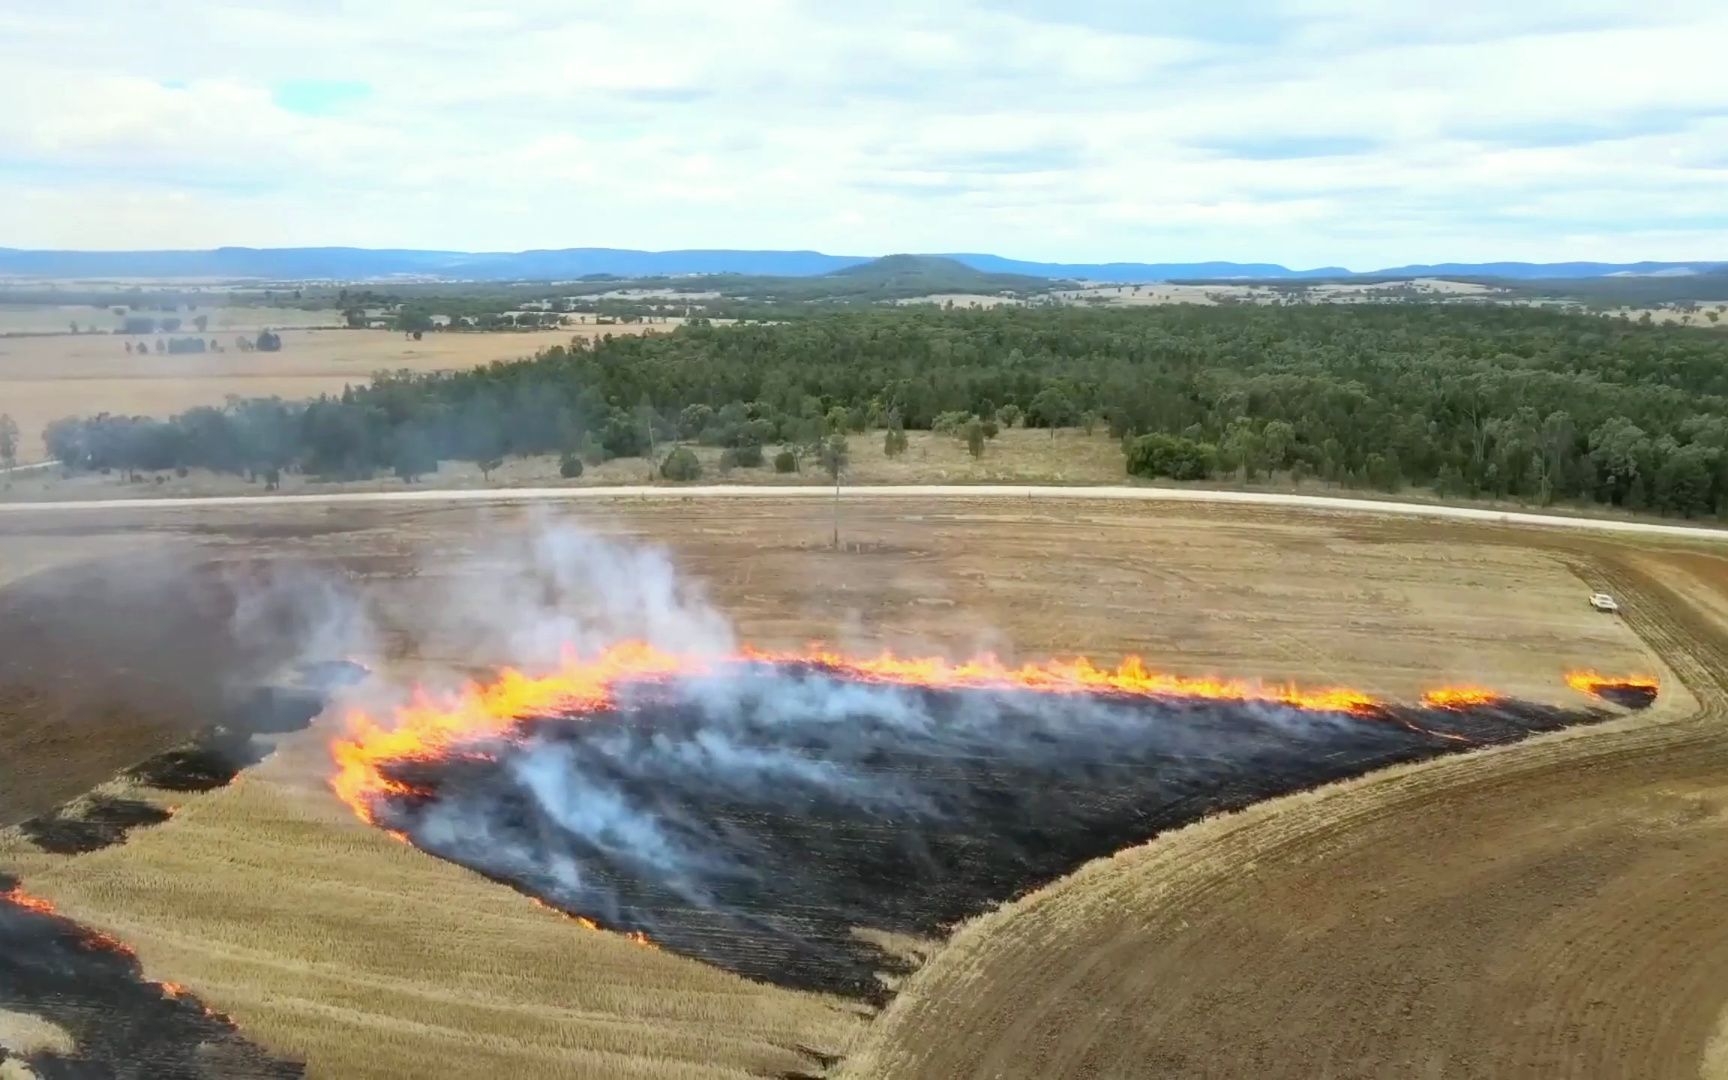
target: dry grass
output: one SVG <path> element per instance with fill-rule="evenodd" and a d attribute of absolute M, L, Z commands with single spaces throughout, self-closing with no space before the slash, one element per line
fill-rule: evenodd
<path fill-rule="evenodd" d="M 63 1029 L 36 1016 L 0 1009 L 0 1047 L 22 1057 L 46 1051 L 69 1056 L 75 1049 L 75 1043 Z"/>
<path fill-rule="evenodd" d="M 540 349 L 606 333 L 632 334 L 665 327 L 586 325 L 545 332 L 429 334 L 416 343 L 393 331 L 351 330 L 289 330 L 282 333 L 283 349 L 277 353 L 238 352 L 230 336 L 207 332 L 225 346 L 222 353 L 138 356 L 125 353 L 126 337 L 99 335 L 0 338 L 0 412 L 10 413 L 22 428 L 21 462 L 44 457 L 40 441 L 41 427 L 59 417 L 100 412 L 163 416 L 198 405 L 221 404 L 227 395 L 303 398 L 340 391 L 344 385 L 365 382 L 378 370 L 447 371 L 528 356 Z"/>
<path fill-rule="evenodd" d="M 1715 1033 L 1705 1049 L 1700 1070 L 1700 1080 L 1728 1080 L 1728 1008 L 1725 1007 Z"/>
<path fill-rule="evenodd" d="M 663 541 L 750 639 L 772 647 L 823 638 L 849 648 L 966 653 L 989 647 L 1013 655 L 1141 653 L 1170 670 L 1353 684 L 1400 698 L 1440 681 L 1475 680 L 1524 696 L 1574 701 L 1558 680 L 1567 667 L 1648 668 L 1656 662 L 1624 624 L 1589 611 L 1582 584 L 1555 557 L 1459 526 L 1195 506 L 1029 505 L 926 499 L 848 505 L 840 551 L 827 547 L 828 507 L 791 502 L 627 504 L 581 511 L 596 532 Z M 274 1052 L 306 1056 L 315 1076 L 461 1075 L 698 1077 L 813 1069 L 813 1060 L 790 1047 L 845 1050 L 861 1035 L 863 1019 L 845 1002 L 749 984 L 723 972 L 578 928 L 505 889 L 361 825 L 324 790 L 323 731 L 286 737 L 279 754 L 222 791 L 187 798 L 174 819 L 107 850 L 66 859 L 5 847 L 0 862 L 75 915 L 136 945 L 151 977 L 185 983 Z M 387 622 L 389 650 L 406 663 L 477 661 L 466 642 L 428 629 L 427 609 L 464 584 L 451 567 L 487 535 L 526 528 L 535 515 L 519 507 L 382 507 L 41 514 L 41 534 L 125 529 L 129 535 L 195 535 L 210 557 L 271 557 L 346 565 Z"/>
<path fill-rule="evenodd" d="M 998 483 L 1037 484 L 1116 484 L 1126 481 L 1121 446 L 1102 431 L 1089 435 L 1077 430 L 1042 431 L 1013 428 L 990 441 L 982 459 L 972 459 L 963 440 L 924 431 L 908 432 L 908 451 L 892 460 L 882 453 L 882 431 L 853 436 L 845 484 Z M 261 494 L 261 486 L 234 475 L 196 471 L 183 478 L 167 473 L 134 485 L 118 475 L 83 474 L 67 478 L 55 469 L 12 475 L 4 483 L 5 498 L 23 500 Z M 592 487 L 662 482 L 654 463 L 644 458 L 617 459 L 587 468 L 579 481 L 562 480 L 557 456 L 510 458 L 487 479 L 472 462 L 446 461 L 419 482 L 423 486 L 456 489 L 499 487 Z M 704 466 L 703 481 L 771 485 L 828 483 L 826 476 L 807 463 L 803 472 L 777 475 L 771 465 L 775 447 L 766 448 L 764 467 L 721 471 L 719 448 L 695 446 L 693 450 Z M 403 490 L 403 482 L 385 473 L 366 481 L 326 482 L 295 473 L 282 477 L 282 494 Z"/>

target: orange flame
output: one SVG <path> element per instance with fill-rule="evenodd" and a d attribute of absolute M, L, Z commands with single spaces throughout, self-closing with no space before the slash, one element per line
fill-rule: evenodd
<path fill-rule="evenodd" d="M 0 901 L 4 901 L 41 915 L 63 920 L 71 924 L 79 933 L 79 941 L 87 947 L 118 954 L 137 962 L 136 950 L 111 935 L 79 924 L 61 913 L 51 901 L 28 893 L 19 885 L 0 893 Z M 207 1016 L 234 1027 L 232 1018 L 210 1008 L 192 997 L 191 991 L 183 985 L 168 980 L 150 984 L 158 987 L 165 997 L 175 1000 L 190 998 Z"/>
<path fill-rule="evenodd" d="M 1458 709 L 1495 704 L 1505 700 L 1502 695 L 1494 691 L 1478 687 L 1463 686 L 1443 688 L 1427 691 L 1421 700 L 1426 707 L 1436 708 Z"/>
<path fill-rule="evenodd" d="M 428 793 L 385 775 L 384 768 L 393 763 L 436 760 L 512 731 L 520 719 L 538 714 L 591 712 L 607 707 L 618 684 L 706 674 L 724 666 L 750 663 L 818 665 L 853 680 L 937 688 L 996 688 L 1058 693 L 1086 692 L 1276 704 L 1306 710 L 1370 714 L 1384 704 L 1364 691 L 1340 687 L 1316 689 L 1246 680 L 1183 676 L 1150 671 L 1140 657 L 1130 655 L 1114 668 L 1100 666 L 1085 658 L 1057 659 L 1011 666 L 988 654 L 958 663 L 939 658 L 904 658 L 887 651 L 874 658 L 854 658 L 816 647 L 800 652 L 745 648 L 738 656 L 684 656 L 668 653 L 640 641 L 616 644 L 588 661 L 570 655 L 558 669 L 543 677 L 505 667 L 491 683 L 471 682 L 456 692 L 435 697 L 417 690 L 409 702 L 384 721 L 359 710 L 349 713 L 347 734 L 333 741 L 330 749 L 338 771 L 330 783 L 335 793 L 364 821 L 377 825 L 375 806 L 390 796 L 424 796 Z M 1426 706 L 1455 708 L 1498 702 L 1500 696 L 1474 686 L 1433 690 L 1422 699 Z"/>
<path fill-rule="evenodd" d="M 588 931 L 604 932 L 604 928 L 596 921 L 587 917 L 570 913 L 551 905 L 536 897 L 529 897 L 532 903 L 564 919 L 574 922 Z M 658 950 L 659 946 L 652 941 L 646 934 L 640 931 L 633 931 L 622 934 L 625 938 L 635 944 Z"/>
<path fill-rule="evenodd" d="M 521 719 L 552 712 L 567 714 L 598 711 L 610 705 L 617 685 L 707 674 L 731 664 L 812 664 L 856 681 L 936 688 L 1011 689 L 1051 693 L 1100 693 L 1274 704 L 1307 710 L 1371 714 L 1384 703 L 1363 691 L 1345 688 L 1304 689 L 1295 685 L 1174 675 L 1150 671 L 1140 657 L 1128 656 L 1112 670 L 1082 658 L 1045 660 L 1011 667 L 989 654 L 958 663 L 939 658 L 903 658 L 886 651 L 874 658 L 854 658 L 813 646 L 802 652 L 745 648 L 738 656 L 684 656 L 668 653 L 640 641 L 616 644 L 588 661 L 569 655 L 556 671 L 538 678 L 507 667 L 490 683 L 471 682 L 454 692 L 435 697 L 419 690 L 385 722 L 357 709 L 348 715 L 348 732 L 329 747 L 337 769 L 331 788 L 362 820 L 378 826 L 376 808 L 385 798 L 430 794 L 385 775 L 385 767 L 399 762 L 440 760 L 458 752 L 475 753 L 474 745 L 510 733 Z M 1430 707 L 1456 708 L 1500 701 L 1499 695 L 1475 687 L 1433 690 L 1422 700 Z M 536 902 L 589 929 L 603 929 L 593 920 Z M 624 935 L 640 945 L 659 947 L 637 930 Z M 411 842 L 402 832 L 387 830 L 398 841 Z"/>
<path fill-rule="evenodd" d="M 2 899 L 36 913 L 65 920 L 78 929 L 80 942 L 89 948 L 116 953 L 131 958 L 137 957 L 135 951 L 128 945 L 109 934 L 74 922 L 61 913 L 50 901 L 25 892 L 21 886 L 15 886 L 0 895 Z"/>
<path fill-rule="evenodd" d="M 16 905 L 40 914 L 57 916 L 58 912 L 50 901 L 28 894 L 20 887 L 14 887 L 0 894 L 0 898 Z"/>
<path fill-rule="evenodd" d="M 1646 675 L 1611 676 L 1592 670 L 1577 670 L 1567 673 L 1566 682 L 1569 687 L 1580 692 L 1594 695 L 1605 689 L 1647 690 L 1653 693 L 1660 689 L 1657 677 Z"/>
<path fill-rule="evenodd" d="M 958 663 L 938 658 L 901 658 L 889 652 L 863 660 L 816 648 L 801 652 L 778 652 L 747 648 L 737 657 L 679 656 L 636 641 L 612 646 L 590 661 L 570 657 L 550 675 L 537 677 L 506 667 L 492 683 L 469 683 L 458 691 L 436 698 L 419 691 L 385 723 L 360 710 L 348 714 L 348 734 L 330 744 L 337 770 L 331 788 L 361 819 L 376 825 L 375 804 L 385 797 L 427 794 L 382 774 L 385 764 L 439 759 L 464 746 L 509 733 L 521 718 L 553 711 L 569 714 L 595 711 L 609 705 L 617 684 L 705 674 L 732 663 L 798 663 L 819 665 L 854 680 L 938 688 L 1000 688 L 1062 693 L 1095 692 L 1278 704 L 1308 710 L 1367 713 L 1383 703 L 1363 691 L 1345 688 L 1306 689 L 1295 685 L 1181 676 L 1150 671 L 1138 656 L 1127 657 L 1114 669 L 1099 666 L 1084 658 L 1048 660 L 1012 667 L 989 655 Z"/>

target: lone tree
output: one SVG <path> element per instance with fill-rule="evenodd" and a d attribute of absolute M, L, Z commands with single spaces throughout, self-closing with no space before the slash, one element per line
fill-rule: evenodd
<path fill-rule="evenodd" d="M 15 467 L 19 438 L 19 429 L 14 419 L 8 414 L 0 413 L 0 465 L 9 470 Z"/>
<path fill-rule="evenodd" d="M 837 484 L 848 463 L 849 457 L 849 447 L 846 439 L 843 435 L 835 434 L 822 441 L 818 446 L 816 455 L 820 468 L 829 475 L 830 479 Z"/>
<path fill-rule="evenodd" d="M 901 416 L 898 410 L 891 410 L 888 415 L 887 428 L 884 438 L 884 455 L 891 458 L 897 457 L 906 451 L 908 443 Z"/>
<path fill-rule="evenodd" d="M 827 473 L 835 486 L 832 544 L 838 549 L 838 532 L 840 489 L 840 478 L 848 463 L 849 449 L 845 436 L 838 434 L 834 434 L 823 440 L 817 446 L 816 455 L 819 466 Z"/>
<path fill-rule="evenodd" d="M 973 418 L 965 426 L 965 437 L 970 455 L 975 459 L 980 459 L 984 453 L 985 445 L 985 434 L 983 424 L 979 419 Z"/>

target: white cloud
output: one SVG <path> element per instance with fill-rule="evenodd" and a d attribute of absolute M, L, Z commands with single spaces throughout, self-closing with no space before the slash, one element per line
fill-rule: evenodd
<path fill-rule="evenodd" d="M 634 4 L 525 0 L 490 7 L 466 0 L 254 0 L 242 7 L 164 0 L 146 20 L 118 0 L 73 0 L 0 14 L 0 59 L 14 94 L 0 117 L 0 246 L 73 247 L 348 244 L 492 249 L 593 245 L 640 247 L 809 247 L 864 254 L 901 250 L 976 250 L 1067 260 L 1224 258 L 1369 266 L 1417 260 L 1511 258 L 1728 258 L 1728 66 L 1719 59 L 1728 13 L 1717 0 L 1454 0 L 1441 20 L 1419 5 L 1352 0 L 1220 1 L 1202 12 L 1166 13 L 1139 2 L 1024 0 L 833 5 L 817 0 L 652 0 Z M 282 85 L 367 84 L 317 115 L 283 107 Z"/>

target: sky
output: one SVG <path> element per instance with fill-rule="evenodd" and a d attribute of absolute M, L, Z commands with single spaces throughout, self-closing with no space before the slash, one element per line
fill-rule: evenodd
<path fill-rule="evenodd" d="M 1044 261 L 1261 261 L 1361 269 L 1426 261 L 1728 259 L 1728 3 L 1717 0 L 1450 0 L 1444 5 L 1373 0 L 874 0 L 864 5 L 815 0 L 366 0 L 160 0 L 144 9 L 130 0 L 0 0 L 0 59 L 9 98 L 0 112 L 0 247 L 105 249 L 344 245 L 493 251 L 565 247 L 814 249 L 843 255 L 976 251 Z"/>

